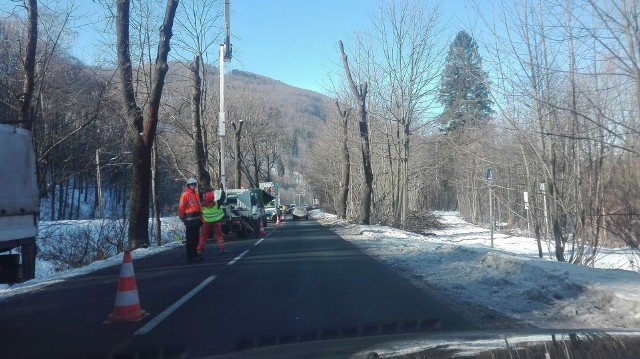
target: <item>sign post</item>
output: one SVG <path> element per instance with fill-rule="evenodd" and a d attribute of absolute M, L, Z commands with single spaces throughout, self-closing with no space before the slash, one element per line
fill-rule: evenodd
<path fill-rule="evenodd" d="M 490 228 L 490 232 L 491 246 L 493 249 L 494 245 L 493 241 L 494 237 L 494 229 L 493 206 L 493 198 L 492 183 L 492 179 L 493 175 L 491 166 L 489 167 L 486 172 L 486 180 L 489 187 L 489 206 Z"/>

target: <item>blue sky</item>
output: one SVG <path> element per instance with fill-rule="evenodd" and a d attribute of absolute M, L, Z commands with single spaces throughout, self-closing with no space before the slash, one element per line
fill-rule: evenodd
<path fill-rule="evenodd" d="M 257 1 L 247 0 L 232 0 L 231 30 L 233 34 L 234 53 L 238 56 L 233 61 L 232 67 L 264 75 L 298 87 L 319 91 L 322 81 L 333 62 L 337 61 L 337 42 L 344 39 L 356 29 L 368 25 L 369 13 L 375 11 L 376 2 L 371 0 L 334 0 L 312 1 L 290 0 Z"/>
<path fill-rule="evenodd" d="M 322 92 L 322 84 L 327 82 L 328 73 L 336 71 L 339 60 L 337 49 L 337 40 L 347 41 L 354 31 L 371 27 L 371 18 L 378 10 L 378 0 L 231 0 L 231 31 L 234 57 L 230 64 L 224 65 L 229 69 L 238 69 L 263 75 L 297 87 Z M 74 55 L 86 62 L 90 62 L 90 56 L 100 51 L 94 47 L 100 36 L 93 30 L 92 23 L 102 16 L 96 13 L 100 7 L 95 5 L 94 0 L 77 0 L 72 2 L 79 8 L 77 15 L 92 13 L 79 19 L 78 37 L 73 51 Z M 465 4 L 468 0 L 446 0 L 440 1 L 422 0 L 440 4 L 442 12 L 442 22 L 451 33 L 447 39 L 452 39 L 456 32 L 462 29 L 468 29 L 468 23 L 476 23 L 480 21 L 468 16 Z M 41 0 L 41 4 L 64 6 L 72 0 Z M 14 8 L 16 3 L 9 0 L 0 0 L 0 9 Z M 492 4 L 487 0 L 475 0 L 481 3 Z M 222 8 L 223 1 L 219 0 Z"/>
<path fill-rule="evenodd" d="M 234 57 L 230 67 L 264 75 L 291 85 L 320 92 L 329 72 L 335 71 L 335 64 L 340 62 L 337 47 L 338 40 L 346 41 L 356 29 L 370 28 L 372 15 L 376 13 L 378 8 L 377 0 L 246 0 L 231 0 L 231 30 L 233 37 Z M 444 24 L 452 24 L 452 36 L 461 29 L 466 18 L 464 0 L 447 0 L 440 2 Z"/>

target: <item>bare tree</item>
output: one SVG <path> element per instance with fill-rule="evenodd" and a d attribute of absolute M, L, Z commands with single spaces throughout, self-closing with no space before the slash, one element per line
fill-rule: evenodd
<path fill-rule="evenodd" d="M 167 57 L 170 49 L 169 45 L 172 34 L 172 28 L 178 2 L 177 0 L 168 0 L 164 20 L 160 30 L 160 37 L 149 101 L 146 110 L 146 125 L 143 115 L 143 110 L 137 105 L 134 89 L 129 42 L 129 28 L 130 0 L 118 0 L 116 22 L 118 60 L 120 67 L 120 78 L 122 85 L 122 96 L 125 114 L 129 122 L 131 140 L 133 145 L 133 171 L 131 187 L 128 240 L 128 248 L 133 249 L 149 245 L 148 221 L 149 217 L 149 198 L 151 163 L 151 149 L 155 136 L 158 119 L 158 112 L 164 84 L 164 79 L 168 70 Z"/>
<path fill-rule="evenodd" d="M 237 123 L 232 121 L 232 126 L 234 130 L 234 156 L 235 154 L 234 165 L 235 170 L 234 177 L 234 188 L 241 188 L 242 183 L 242 154 L 241 147 L 242 133 L 242 129 L 244 121 L 240 119 Z"/>
<path fill-rule="evenodd" d="M 569 6 L 562 4 L 582 30 L 588 33 L 587 39 L 591 39 L 593 51 L 604 55 L 606 67 L 600 70 L 607 76 L 599 76 L 598 92 L 601 96 L 610 92 L 612 88 L 618 89 L 617 94 L 607 99 L 591 99 L 591 103 L 598 106 L 598 111 L 595 116 L 588 117 L 591 123 L 599 128 L 601 137 L 610 136 L 624 151 L 617 155 L 616 174 L 607 182 L 600 181 L 609 198 L 601 200 L 600 218 L 606 220 L 598 225 L 599 237 L 603 237 L 610 232 L 636 250 L 640 247 L 640 237 L 632 228 L 637 226 L 640 204 L 633 194 L 640 185 L 638 173 L 640 173 L 640 152 L 637 148 L 640 141 L 640 131 L 638 117 L 640 113 L 640 57 L 638 52 L 640 48 L 640 9 L 636 1 L 602 2 L 589 0 L 587 11 L 593 15 L 589 18 L 581 17 L 577 14 L 571 14 Z"/>
<path fill-rule="evenodd" d="M 420 2 L 404 1 L 399 2 L 393 1 L 381 2 L 379 18 L 375 19 L 376 28 L 375 37 L 379 43 L 381 55 L 376 61 L 381 73 L 374 88 L 379 117 L 385 119 L 389 118 L 396 125 L 389 129 L 395 138 L 393 142 L 394 150 L 389 153 L 390 159 L 397 158 L 392 167 L 396 170 L 393 186 L 394 192 L 392 201 L 394 225 L 406 226 L 409 209 L 410 167 L 410 142 L 412 134 L 426 123 L 428 110 L 434 108 L 435 89 L 441 66 L 440 56 L 443 51 L 442 46 L 438 45 L 441 30 L 438 25 L 439 13 L 437 8 L 429 9 Z"/>
<path fill-rule="evenodd" d="M 367 225 L 370 223 L 371 211 L 371 206 L 373 190 L 373 174 L 371 166 L 371 155 L 369 140 L 369 132 L 367 118 L 367 109 L 366 102 L 368 90 L 368 86 L 367 82 L 356 85 L 353 79 L 349 66 L 347 56 L 344 51 L 344 47 L 342 41 L 338 42 L 345 74 L 347 78 L 352 95 L 358 104 L 359 124 L 364 177 L 362 185 L 362 194 L 359 218 L 359 223 Z"/>
<path fill-rule="evenodd" d="M 38 7 L 37 0 L 30 0 L 25 4 L 28 14 L 28 19 L 27 40 L 25 54 L 23 61 L 24 74 L 23 89 L 19 97 L 19 115 L 22 127 L 28 129 L 32 129 L 33 125 L 33 121 L 31 107 L 31 103 L 34 93 L 35 79 L 36 54 L 38 38 Z"/>
<path fill-rule="evenodd" d="M 194 147 L 198 180 L 205 192 L 211 188 L 211 177 L 206 167 L 205 145 L 203 140 L 201 116 L 201 102 L 202 96 L 200 70 L 200 56 L 196 55 L 191 66 L 193 88 L 191 105 L 193 125 Z"/>
<path fill-rule="evenodd" d="M 200 61 L 198 84 L 193 83 L 193 86 L 198 86 L 199 102 L 197 110 L 199 114 L 199 129 L 193 131 L 194 141 L 202 144 L 202 153 L 196 147 L 196 157 L 198 178 L 206 184 L 211 184 L 214 173 L 214 163 L 218 163 L 217 152 L 208 150 L 217 146 L 216 136 L 211 136 L 218 124 L 216 119 L 218 101 L 212 101 L 218 97 L 213 85 L 211 64 L 218 60 L 219 40 L 224 30 L 218 25 L 218 20 L 224 13 L 223 1 L 210 1 L 186 0 L 180 2 L 181 16 L 176 18 L 176 28 L 175 45 L 186 53 L 194 54 Z M 196 111 L 195 107 L 191 111 Z"/>
<path fill-rule="evenodd" d="M 344 110 L 341 109 L 338 100 L 335 104 L 342 120 L 342 125 L 343 133 L 341 155 L 341 168 L 340 191 L 337 201 L 336 208 L 336 213 L 339 218 L 346 219 L 348 197 L 350 182 L 350 158 L 348 144 L 348 127 L 351 108 Z"/>
<path fill-rule="evenodd" d="M 23 128 L 31 130 L 33 126 L 33 118 L 31 108 L 31 103 L 34 91 L 35 73 L 35 62 L 38 33 L 38 9 L 37 0 L 29 0 L 26 6 L 28 14 L 27 42 L 23 62 L 24 73 L 23 90 L 19 97 L 19 119 Z M 23 279 L 31 279 L 35 277 L 35 265 L 37 249 L 36 243 L 22 245 L 21 249 L 23 265 L 21 267 L 22 271 L 21 275 Z"/>

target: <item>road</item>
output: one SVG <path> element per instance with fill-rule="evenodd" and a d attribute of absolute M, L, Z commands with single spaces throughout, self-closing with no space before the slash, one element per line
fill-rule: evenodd
<path fill-rule="evenodd" d="M 379 262 L 315 221 L 288 222 L 269 226 L 265 237 L 228 241 L 226 255 L 217 254 L 213 244 L 205 249 L 205 261 L 197 263 L 186 263 L 183 246 L 134 261 L 135 274 L 141 308 L 150 313 L 143 321 L 121 324 L 103 324 L 114 308 L 115 293 L 120 275 L 119 265 L 49 286 L 39 291 L 14 297 L 0 303 L 0 358 L 48 358 L 153 357 L 183 355 L 192 358 L 238 352 L 252 348 L 299 342 L 413 331 L 452 331 L 476 329 L 472 324 Z"/>

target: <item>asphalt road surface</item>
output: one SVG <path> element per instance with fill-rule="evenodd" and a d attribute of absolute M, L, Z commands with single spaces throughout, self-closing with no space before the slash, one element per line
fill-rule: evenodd
<path fill-rule="evenodd" d="M 228 254 L 219 255 L 212 243 L 205 250 L 205 260 L 198 263 L 186 263 L 184 246 L 134 261 L 135 275 L 141 307 L 150 314 L 141 321 L 121 324 L 102 324 L 113 311 L 121 266 L 116 266 L 48 286 L 38 291 L 10 298 L 0 303 L 0 358 L 132 358 L 183 357 L 194 358 L 243 352 L 251 349 L 292 343 L 421 331 L 441 332 L 477 329 L 474 325 L 388 268 L 313 220 L 300 220 L 269 226 L 264 237 L 227 241 Z"/>

